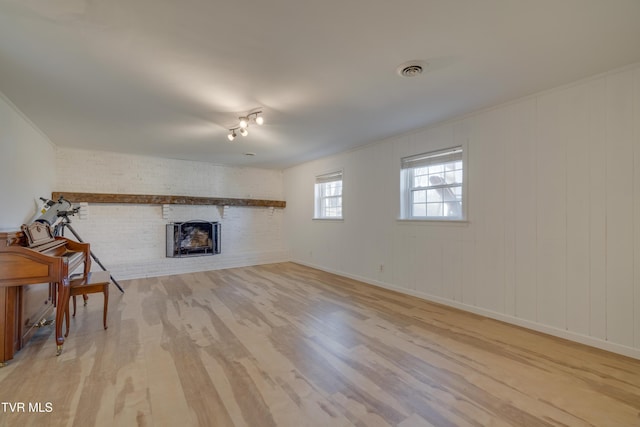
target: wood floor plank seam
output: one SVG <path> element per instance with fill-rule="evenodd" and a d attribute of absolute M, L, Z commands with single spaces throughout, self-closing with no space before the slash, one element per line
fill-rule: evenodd
<path fill-rule="evenodd" d="M 51 329 L 43 328 L 9 365 L 0 370 L 0 402 L 51 403 L 53 411 L 44 413 L 0 411 L 0 427 L 9 426 L 250 426 L 397 426 L 401 427 L 442 426 L 640 426 L 640 361 L 561 339 L 293 263 L 280 263 L 160 277 L 121 281 L 126 293 L 114 296 L 109 305 L 109 330 L 101 329 L 102 303 L 95 297 L 76 314 L 63 354 L 56 358 L 50 349 Z"/>

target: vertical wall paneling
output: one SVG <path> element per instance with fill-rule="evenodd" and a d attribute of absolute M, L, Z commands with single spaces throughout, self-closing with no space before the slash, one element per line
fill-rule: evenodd
<path fill-rule="evenodd" d="M 471 306 L 477 306 L 477 301 L 476 294 L 477 294 L 476 255 L 477 251 L 476 246 L 476 241 L 469 235 L 472 233 L 467 233 L 467 237 L 462 242 L 462 260 L 463 264 L 462 277 L 462 294 L 461 299 L 464 304 Z"/>
<path fill-rule="evenodd" d="M 440 278 L 440 266 L 438 265 L 440 248 L 438 242 L 428 235 L 426 227 L 418 227 L 412 232 L 413 262 L 412 270 L 414 275 L 413 290 L 429 295 L 439 295 L 435 290 L 439 286 Z"/>
<path fill-rule="evenodd" d="M 564 330 L 566 326 L 566 180 L 566 118 L 562 116 L 566 111 L 566 91 L 561 91 L 543 95 L 538 98 L 537 111 L 537 138 L 538 142 L 537 159 L 537 251 L 538 268 L 537 281 L 538 296 L 537 303 L 538 321 Z"/>
<path fill-rule="evenodd" d="M 481 149 L 470 136 L 471 130 L 473 127 L 473 118 L 461 121 L 456 136 L 466 141 L 467 161 L 465 165 L 464 178 L 466 182 L 466 187 L 467 195 L 466 199 L 467 203 L 466 213 L 469 226 L 462 231 L 461 239 L 462 241 L 462 261 L 463 265 L 462 278 L 461 301 L 470 306 L 477 306 L 476 293 L 476 285 L 477 281 L 476 272 L 476 241 L 475 236 L 479 215 L 477 209 L 479 196 L 475 183 L 475 169 L 473 160 L 475 157 L 475 153 Z"/>
<path fill-rule="evenodd" d="M 313 264 L 411 293 L 554 334 L 640 357 L 640 144 L 640 64 L 629 67 L 472 114 L 466 117 L 395 137 L 350 152 L 299 165 L 285 171 L 287 210 L 295 220 L 284 225 L 299 228 L 288 234 L 293 259 L 305 262 L 307 254 L 334 250 L 333 255 L 315 254 Z M 440 222 L 396 221 L 400 208 L 400 159 L 405 156 L 460 143 L 465 144 L 465 168 L 467 221 L 456 225 Z M 304 205 L 312 202 L 311 190 L 290 182 L 312 179 L 319 164 L 340 163 L 357 183 L 357 191 L 349 190 L 347 203 L 357 206 L 357 218 L 347 217 L 340 233 L 335 233 L 301 214 Z M 382 250 L 368 231 L 374 229 L 389 242 Z M 336 248 L 349 247 L 336 257 Z M 371 167 L 377 175 L 369 178 Z"/>
<path fill-rule="evenodd" d="M 634 334 L 634 344 L 636 348 L 640 348 L 640 263 L 638 259 L 640 256 L 640 68 L 633 71 L 634 75 L 633 84 L 634 88 L 633 111 L 633 142 L 634 164 L 633 170 L 634 174 L 633 190 L 634 212 L 634 216 L 633 220 L 634 226 L 634 249 L 633 253 L 634 265 Z"/>
<path fill-rule="evenodd" d="M 520 112 L 519 108 L 519 104 L 514 104 L 505 110 L 506 122 L 504 123 L 505 129 L 505 138 L 502 145 L 503 150 L 504 168 L 504 177 L 503 181 L 504 189 L 503 213 L 504 237 L 504 301 L 505 313 L 511 315 L 515 315 L 516 307 L 515 295 L 516 289 L 516 270 L 515 272 L 516 243 L 515 239 L 516 233 L 516 208 L 517 204 L 516 200 L 516 176 L 517 140 L 520 133 L 518 116 Z"/>
<path fill-rule="evenodd" d="M 456 263 L 452 267 L 453 271 L 451 271 L 453 288 L 452 300 L 462 302 L 463 300 L 463 291 L 465 270 L 464 251 L 465 241 L 469 233 L 469 228 L 466 224 L 464 227 L 460 228 L 456 236 L 457 240 L 454 250 L 456 258 Z M 465 147 L 468 157 L 468 136 L 464 122 L 457 122 L 453 127 L 453 137 L 454 145 L 462 145 Z M 465 189 L 468 193 L 468 183 Z M 467 177 L 462 178 L 466 181 Z"/>
<path fill-rule="evenodd" d="M 412 247 L 409 245 L 412 243 L 411 230 L 405 224 L 399 223 L 394 226 L 393 252 L 394 254 L 394 265 L 392 279 L 392 284 L 397 287 L 403 289 L 413 289 L 411 285 L 411 268 L 413 264 L 413 256 Z"/>
<path fill-rule="evenodd" d="M 378 209 L 380 216 L 379 230 L 380 232 L 380 263 L 384 264 L 384 270 L 380 275 L 381 282 L 386 283 L 394 283 L 392 279 L 396 272 L 397 265 L 396 260 L 398 254 L 394 250 L 395 225 L 397 217 L 397 211 L 399 208 L 399 184 L 400 180 L 399 175 L 400 164 L 388 160 L 393 158 L 393 144 L 376 144 L 373 148 L 376 153 L 376 164 L 380 171 L 380 185 L 377 191 L 376 199 L 377 201 L 376 209 Z"/>
<path fill-rule="evenodd" d="M 602 340 L 606 339 L 606 240 L 606 141 L 606 79 L 602 78 L 589 84 L 590 101 L 589 106 L 589 136 L 585 144 L 589 149 L 589 236 L 589 294 L 590 304 L 589 335 Z"/>
<path fill-rule="evenodd" d="M 445 260 L 443 258 L 443 240 L 434 231 L 432 227 L 421 227 L 417 230 L 416 249 L 415 253 L 417 258 L 416 267 L 418 270 L 418 275 L 421 279 L 417 283 L 416 290 L 426 293 L 426 294 L 441 297 L 443 296 L 443 272 Z"/>
<path fill-rule="evenodd" d="M 607 76 L 607 123 L 606 160 L 607 182 L 606 194 L 607 266 L 607 339 L 629 346 L 633 345 L 633 207 L 633 178 L 632 117 L 633 96 L 632 87 L 632 71 L 627 71 Z"/>
<path fill-rule="evenodd" d="M 421 265 L 422 267 L 422 254 L 417 253 L 419 240 L 416 235 L 416 231 L 410 227 L 406 229 L 408 239 L 405 240 L 407 248 L 410 252 L 407 258 L 409 262 L 406 271 L 408 278 L 408 288 L 414 291 L 421 290 L 423 281 Z"/>
<path fill-rule="evenodd" d="M 472 163 L 474 168 L 471 178 L 478 197 L 474 200 L 477 204 L 477 221 L 473 221 L 476 229 L 477 250 L 476 257 L 476 273 L 478 277 L 478 283 L 482 283 L 482 287 L 478 289 L 476 296 L 477 305 L 482 308 L 496 312 L 504 313 L 504 214 L 503 210 L 504 190 L 504 155 L 503 146 L 505 138 L 505 132 L 501 120 L 501 111 L 494 110 L 474 120 L 474 126 L 472 130 L 474 143 L 476 147 Z"/>
<path fill-rule="evenodd" d="M 414 264 L 414 242 L 412 228 L 408 224 L 400 223 L 395 221 L 400 215 L 400 193 L 398 189 L 391 202 L 394 208 L 394 217 L 392 223 L 393 233 L 393 249 L 394 263 L 392 281 L 393 285 L 402 289 L 415 289 L 413 282 L 413 277 L 411 270 Z M 394 180 L 400 187 L 400 159 L 412 154 L 408 137 L 400 137 L 392 142 L 392 156 L 388 159 L 395 178 Z M 358 203 L 354 199 L 353 203 Z"/>
<path fill-rule="evenodd" d="M 589 331 L 589 197 L 588 179 L 589 175 L 589 87 L 585 85 L 578 85 L 567 90 L 567 101 L 563 115 L 567 131 L 566 137 L 567 151 L 566 176 L 567 182 L 567 211 L 566 230 L 567 240 L 566 244 L 567 270 L 567 330 L 587 335 Z"/>
<path fill-rule="evenodd" d="M 446 260 L 443 271 L 443 297 L 449 300 L 456 301 L 461 301 L 462 269 L 462 245 L 458 236 L 454 238 L 443 241 L 443 259 Z M 455 231 L 458 235 L 457 230 Z"/>
<path fill-rule="evenodd" d="M 535 131 L 536 113 L 536 99 L 522 102 L 518 104 L 518 113 L 513 119 L 517 121 L 518 129 L 518 135 L 514 140 L 516 156 L 514 160 L 515 167 L 515 179 L 518 197 L 515 206 L 515 235 L 515 315 L 520 318 L 532 321 L 537 321 L 537 225 L 536 221 L 537 203 L 537 178 L 536 171 L 537 157 Z"/>
<path fill-rule="evenodd" d="M 55 152 L 52 143 L 0 92 L 0 198 L 3 202 L 0 218 L 0 229 L 13 230 L 18 230 L 21 224 L 28 222 L 37 214 L 40 202 L 37 197 L 46 197 L 50 194 L 55 176 L 55 169 L 50 165 Z"/>
<path fill-rule="evenodd" d="M 348 221 L 350 226 L 345 227 L 344 222 L 334 223 L 335 228 L 344 234 L 345 239 L 340 248 L 336 250 L 351 254 L 349 257 L 340 257 L 335 269 L 343 271 L 339 264 L 346 263 L 345 268 L 358 276 L 369 276 L 377 272 L 378 257 L 376 247 L 380 246 L 379 238 L 380 232 L 378 227 L 372 228 L 370 224 L 378 219 L 378 212 L 375 205 L 375 192 L 378 178 L 376 174 L 366 175 L 367 167 L 375 167 L 373 160 L 373 153 L 369 151 L 358 155 L 347 155 L 346 163 L 351 166 L 345 171 L 343 166 L 336 163 L 334 170 L 343 170 L 343 215 L 344 221 Z M 363 192 L 362 203 L 351 203 L 354 194 L 359 191 Z M 367 221 L 358 221 L 357 218 L 367 218 Z"/>

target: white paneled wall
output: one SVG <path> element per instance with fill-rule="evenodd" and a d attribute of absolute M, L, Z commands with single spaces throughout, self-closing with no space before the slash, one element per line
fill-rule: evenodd
<path fill-rule="evenodd" d="M 54 154 L 54 145 L 0 92 L 0 202 L 0 230 L 11 231 L 18 230 L 23 223 L 29 222 L 38 211 L 39 203 L 38 198 L 49 194 L 54 183 L 55 171 L 52 161 Z"/>
<path fill-rule="evenodd" d="M 101 262 L 119 279 L 155 276 L 285 261 L 290 259 L 283 240 L 283 210 L 267 208 L 169 205 L 168 218 L 164 219 L 161 205 L 104 204 L 89 204 L 87 218 L 72 217 L 72 225 L 83 239 L 91 243 L 92 249 Z M 249 198 L 283 200 L 281 171 L 228 167 L 198 162 L 164 159 L 102 152 L 57 148 L 56 153 L 56 191 L 139 194 L 182 195 L 209 197 Z M 194 219 L 222 222 L 222 255 L 186 258 L 166 258 L 165 228 L 167 223 Z"/>
<path fill-rule="evenodd" d="M 296 166 L 284 171 L 285 193 L 288 205 L 285 215 L 286 232 L 293 260 L 373 283 L 640 358 L 640 66 L 636 65 L 532 96 L 429 128 L 382 141 L 353 151 Z M 467 146 L 468 222 L 463 224 L 398 221 L 400 157 L 466 142 Z M 312 221 L 314 175 L 337 168 L 344 169 L 344 220 L 339 222 Z"/>

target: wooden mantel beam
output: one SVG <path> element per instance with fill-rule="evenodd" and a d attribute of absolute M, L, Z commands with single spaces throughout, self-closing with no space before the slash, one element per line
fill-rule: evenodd
<path fill-rule="evenodd" d="M 61 192 L 57 191 L 52 193 L 52 200 L 57 200 L 61 196 L 73 203 L 85 202 L 90 203 L 131 204 L 153 204 L 162 205 L 166 204 L 199 205 L 237 206 L 252 207 L 263 207 L 286 208 L 286 201 L 239 198 L 196 197 L 192 196 L 160 195 L 115 194 L 97 193 Z"/>

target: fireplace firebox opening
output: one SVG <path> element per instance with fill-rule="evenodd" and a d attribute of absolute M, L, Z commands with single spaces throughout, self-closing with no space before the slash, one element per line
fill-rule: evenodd
<path fill-rule="evenodd" d="M 180 257 L 203 256 L 212 255 L 221 253 L 221 224 L 217 222 L 212 222 L 197 220 L 190 220 L 192 221 L 170 223 L 166 225 L 166 236 L 167 240 L 166 257 Z"/>

